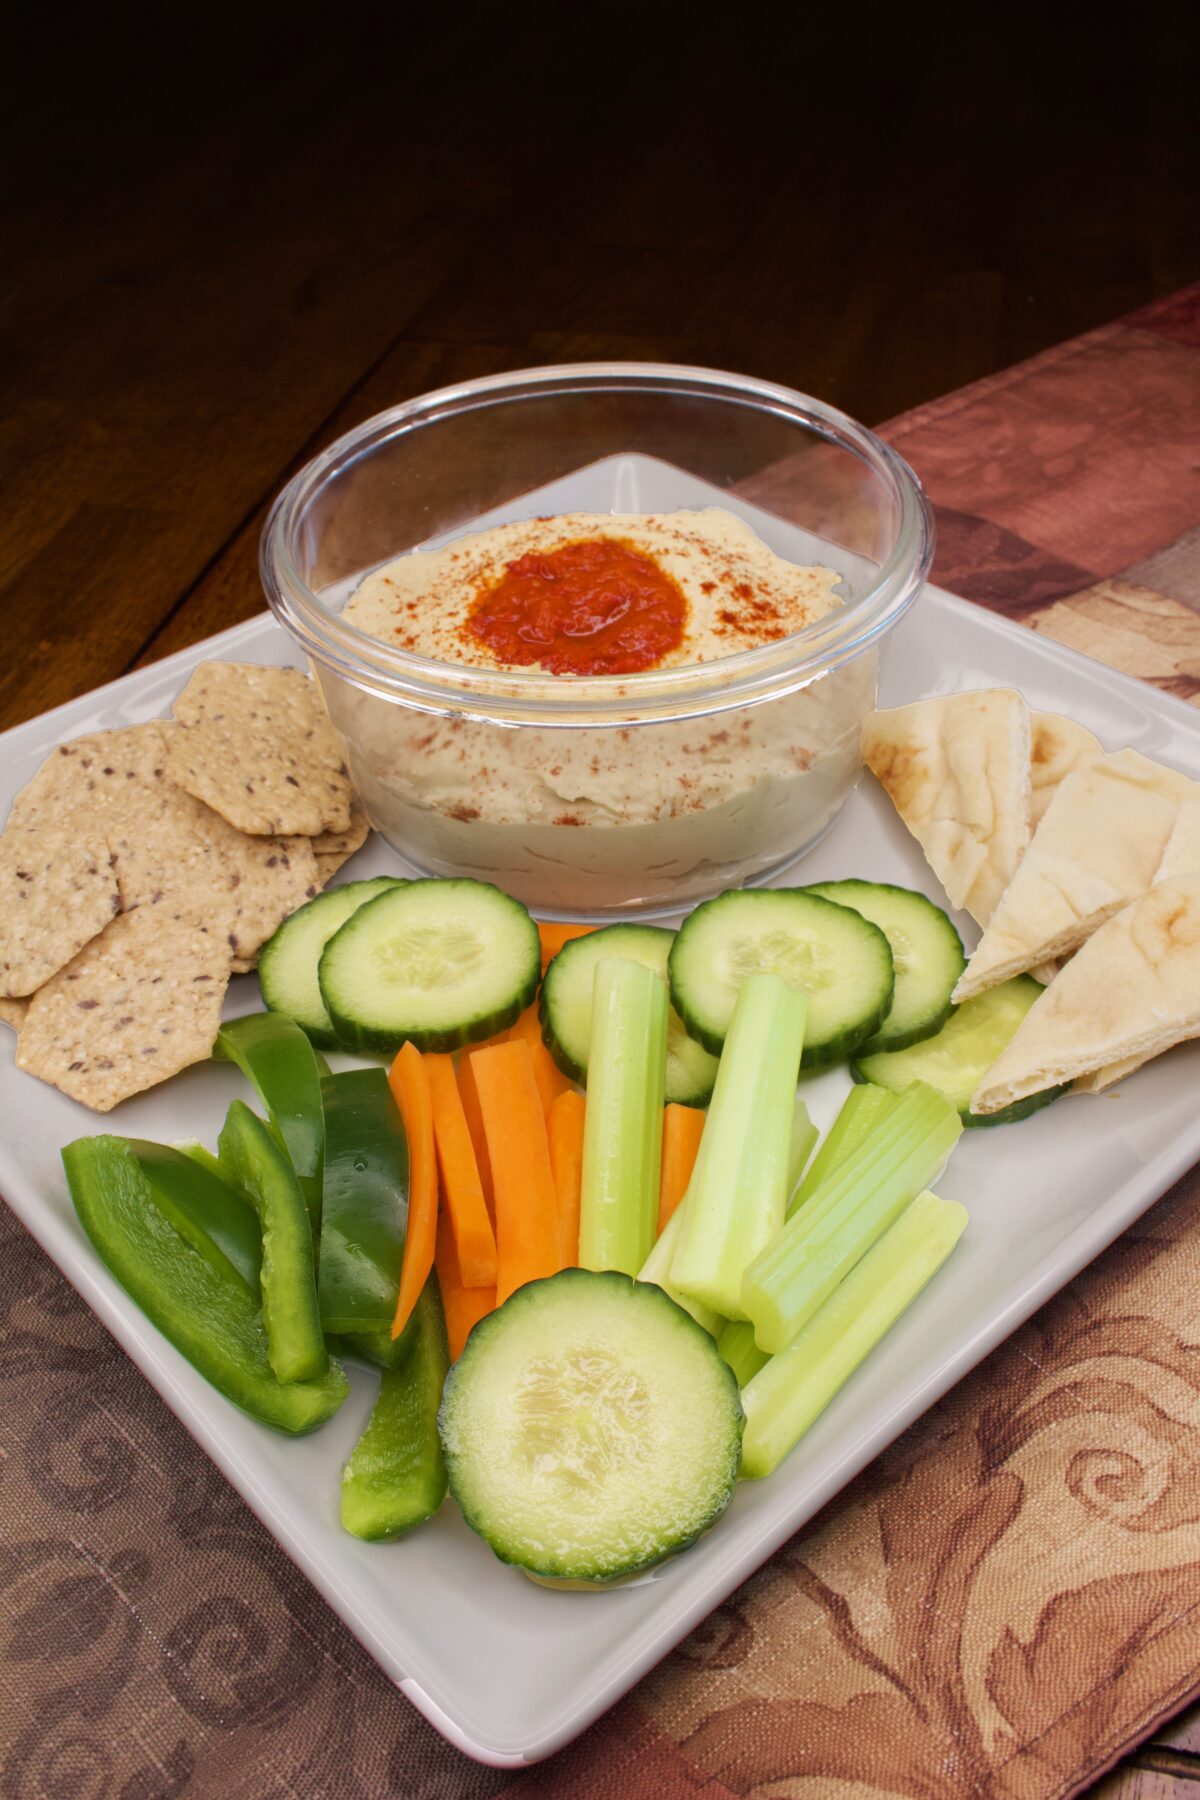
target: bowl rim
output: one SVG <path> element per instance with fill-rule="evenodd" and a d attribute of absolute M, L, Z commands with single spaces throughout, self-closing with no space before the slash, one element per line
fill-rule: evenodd
<path fill-rule="evenodd" d="M 563 363 L 502 372 L 431 390 L 373 415 L 331 442 L 297 471 L 275 497 L 258 541 L 260 578 L 273 615 L 315 663 L 362 691 L 429 713 L 507 725 L 534 723 L 573 727 L 647 724 L 744 707 L 794 692 L 861 655 L 900 620 L 925 584 L 934 552 L 934 520 L 920 480 L 905 459 L 883 439 L 844 412 L 798 390 L 750 376 L 690 365 L 637 361 Z M 327 607 L 300 574 L 294 547 L 308 506 L 326 483 L 395 438 L 463 411 L 578 391 L 638 391 L 731 401 L 769 411 L 859 457 L 888 487 L 899 511 L 895 542 L 870 585 L 851 602 L 785 638 L 705 662 L 619 675 L 565 677 L 537 669 L 498 670 L 441 661 L 406 651 L 364 632 Z"/>

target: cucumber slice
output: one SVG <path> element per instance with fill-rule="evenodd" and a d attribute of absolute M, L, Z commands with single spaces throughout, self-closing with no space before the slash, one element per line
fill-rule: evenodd
<path fill-rule="evenodd" d="M 961 1004 L 937 1035 L 905 1050 L 854 1057 L 850 1065 L 855 1081 L 873 1083 L 899 1093 L 919 1079 L 943 1094 L 957 1109 L 965 1127 L 985 1127 L 1019 1121 L 1066 1093 L 1070 1083 L 1041 1091 L 993 1114 L 977 1115 L 970 1113 L 970 1099 L 983 1077 L 1013 1037 L 1029 1009 L 1045 990 L 1029 975 L 1019 975 Z"/>
<path fill-rule="evenodd" d="M 755 972 L 772 972 L 806 995 L 809 1001 L 802 1068 L 823 1067 L 839 1060 L 878 1029 L 892 1004 L 894 977 L 891 952 L 884 932 L 857 912 L 804 889 L 732 890 L 698 906 L 679 930 L 668 961 L 671 998 L 689 1034 L 715 1055 L 720 1053 L 742 980 Z"/>
<path fill-rule="evenodd" d="M 446 1052 L 490 1037 L 512 1025 L 534 998 L 542 966 L 537 926 L 525 907 L 490 884 L 465 879 L 421 880 L 394 886 L 359 907 L 325 945 L 319 964 L 319 990 L 340 1041 L 353 1049 L 391 1053 L 407 1040 L 423 1051 Z"/>
<path fill-rule="evenodd" d="M 258 973 L 261 995 L 266 1009 L 292 1017 L 316 1046 L 337 1047 L 337 1037 L 320 993 L 318 978 L 319 959 L 327 941 L 359 907 L 393 886 L 407 885 L 398 878 L 383 877 L 353 882 L 324 892 L 298 909 L 280 925 L 259 954 Z"/>
<path fill-rule="evenodd" d="M 467 1522 L 501 1558 L 541 1578 L 596 1583 L 625 1577 L 687 1547 L 716 1521 L 732 1498 L 738 1472 L 743 1419 L 736 1382 L 707 1333 L 658 1288 L 614 1271 L 569 1270 L 525 1285 L 476 1326 L 446 1382 L 439 1420 L 450 1488 Z"/>
<path fill-rule="evenodd" d="M 813 885 L 805 890 L 851 908 L 878 926 L 889 940 L 895 972 L 895 988 L 891 1008 L 879 1030 L 859 1048 L 859 1054 L 898 1050 L 936 1034 L 953 1010 L 950 996 L 967 962 L 960 938 L 948 916 L 923 894 L 897 886 L 849 879 Z"/>
<path fill-rule="evenodd" d="M 568 942 L 551 960 L 543 980 L 538 1010 L 544 1041 L 558 1067 L 571 1079 L 586 1084 L 591 1028 L 594 968 L 604 957 L 637 961 L 667 980 L 668 959 L 676 933 L 663 928 L 622 923 L 609 926 Z M 717 1059 L 687 1034 L 674 1008 L 668 1014 L 666 1102 L 702 1107 L 709 1103 L 716 1077 Z"/>

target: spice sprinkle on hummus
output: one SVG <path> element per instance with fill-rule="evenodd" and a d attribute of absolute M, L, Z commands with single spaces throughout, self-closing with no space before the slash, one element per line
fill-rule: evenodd
<path fill-rule="evenodd" d="M 573 514 L 521 521 L 459 538 L 437 550 L 409 554 L 371 573 L 352 597 L 343 616 L 365 633 L 413 653 L 448 663 L 505 670 L 531 666 L 562 676 L 620 675 L 714 660 L 788 637 L 838 607 L 835 570 L 797 566 L 775 555 L 743 521 L 719 508 L 654 515 Z"/>

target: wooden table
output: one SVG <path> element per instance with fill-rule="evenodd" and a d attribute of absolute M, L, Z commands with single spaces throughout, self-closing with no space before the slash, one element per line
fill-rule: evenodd
<path fill-rule="evenodd" d="M 1086 43 L 1043 18 L 1038 46 L 958 25 L 912 54 L 913 19 L 898 14 L 883 38 L 855 37 L 799 8 L 791 21 L 743 19 L 731 43 L 700 32 L 693 8 L 618 4 L 568 23 L 559 8 L 510 9 L 472 0 L 446 25 L 239 17 L 234 51 L 215 20 L 180 53 L 55 9 L 45 77 L 17 82 L 6 128 L 24 169 L 5 239 L 16 290 L 16 365 L 0 459 L 7 508 L 0 553 L 5 655 L 0 661 L 0 723 L 14 723 L 260 610 L 255 543 L 264 508 L 290 470 L 340 429 L 415 392 L 487 371 L 562 360 L 641 357 L 741 369 L 810 390 L 868 420 L 882 420 L 1174 289 L 1200 275 L 1200 233 L 1182 159 L 1193 99 L 1163 14 L 1108 42 L 1094 20 Z M 1200 1775 L 1200 1722 L 1183 1718 L 1095 1790 L 1108 1796 L 1180 1796 Z"/>

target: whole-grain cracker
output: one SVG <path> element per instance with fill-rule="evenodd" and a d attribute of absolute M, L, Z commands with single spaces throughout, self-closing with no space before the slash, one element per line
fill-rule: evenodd
<path fill-rule="evenodd" d="M 10 823 L 0 837 L 0 993 L 8 997 L 28 996 L 68 962 L 109 923 L 120 905 L 118 887 L 106 841 L 97 831 L 80 832 L 70 817 L 56 822 L 48 818 L 37 824 Z"/>
<path fill-rule="evenodd" d="M 347 832 L 351 823 L 351 790 L 342 750 L 315 684 L 297 670 L 220 662 L 200 664 L 175 702 L 173 715 L 185 730 L 172 736 L 167 747 L 170 778 L 241 830 L 253 835 L 317 835 L 326 831 Z"/>
<path fill-rule="evenodd" d="M 0 996 L 0 1021 L 7 1025 L 14 1031 L 19 1031 L 28 1007 L 28 1001 L 24 999 Z"/>
<path fill-rule="evenodd" d="M 32 997 L 19 1032 L 16 1065 L 100 1113 L 210 1055 L 219 1024 L 230 965 L 229 945 L 220 933 L 197 924 L 169 902 L 142 905 L 118 917 Z"/>

